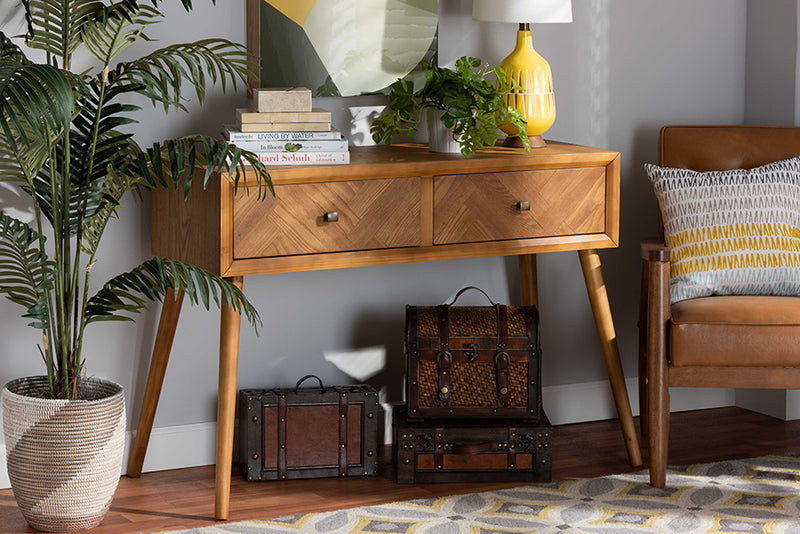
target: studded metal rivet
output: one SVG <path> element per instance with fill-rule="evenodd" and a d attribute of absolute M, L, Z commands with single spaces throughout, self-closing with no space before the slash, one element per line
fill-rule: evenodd
<path fill-rule="evenodd" d="M 543 465 L 545 465 L 547 462 L 547 460 L 543 459 L 539 462 Z"/>
<path fill-rule="evenodd" d="M 252 419 L 252 421 L 256 422 L 257 420 L 258 422 L 258 416 L 253 416 Z"/>
<path fill-rule="evenodd" d="M 247 409 L 249 411 L 253 410 L 252 409 L 252 407 L 248 406 Z"/>
<path fill-rule="evenodd" d="M 252 401 L 252 397 L 248 397 L 248 401 Z"/>
<path fill-rule="evenodd" d="M 281 418 L 280 420 L 281 422 L 285 422 L 286 420 L 285 418 Z"/>
<path fill-rule="evenodd" d="M 368 451 L 367 455 L 368 457 L 372 457 L 374 454 L 374 452 L 372 451 Z"/>
<path fill-rule="evenodd" d="M 408 465 L 410 464 L 410 460 L 406 459 L 404 459 L 403 462 L 404 465 Z"/>
<path fill-rule="evenodd" d="M 256 460 L 260 457 L 259 456 L 256 452 L 256 454 L 253 454 L 252 457 L 255 461 Z"/>
<path fill-rule="evenodd" d="M 282 444 L 280 445 L 281 449 L 285 449 L 286 447 L 286 445 L 284 444 Z"/>
<path fill-rule="evenodd" d="M 374 417 L 374 414 L 371 412 L 370 411 L 367 415 L 367 417 L 371 419 L 372 418 Z"/>
<path fill-rule="evenodd" d="M 284 395 L 283 393 L 281 396 L 282 399 L 285 399 L 286 397 L 285 393 Z"/>
<path fill-rule="evenodd" d="M 513 469 L 514 467 L 515 469 L 515 464 L 510 464 L 509 467 Z"/>
<path fill-rule="evenodd" d="M 281 478 L 282 479 L 286 479 L 286 475 L 281 475 L 280 479 Z"/>
<path fill-rule="evenodd" d="M 347 446 L 345 444 L 341 444 L 341 448 L 345 448 Z"/>
<path fill-rule="evenodd" d="M 341 418 L 345 418 L 345 414 L 341 414 L 340 416 Z"/>
<path fill-rule="evenodd" d="M 252 471 L 252 467 L 250 466 L 248 466 L 247 470 L 250 471 Z"/>

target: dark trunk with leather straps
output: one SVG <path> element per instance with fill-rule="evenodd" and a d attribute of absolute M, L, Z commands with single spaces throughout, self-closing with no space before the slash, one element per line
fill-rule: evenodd
<path fill-rule="evenodd" d="M 552 427 L 543 410 L 538 421 L 514 419 L 490 421 L 462 420 L 442 420 L 414 421 L 407 418 L 406 406 L 399 405 L 393 409 L 395 475 L 397 483 L 460 482 L 550 482 L 552 474 Z"/>
<path fill-rule="evenodd" d="M 494 303 L 480 288 L 468 287 L 459 291 L 451 303 L 437 306 L 407 306 L 405 350 L 407 365 L 406 399 L 409 419 L 434 418 L 513 418 L 537 420 L 541 417 L 541 352 L 539 340 L 539 318 L 536 306 L 508 306 Z M 466 290 L 479 290 L 489 301 L 492 306 L 454 306 L 456 301 Z"/>
<path fill-rule="evenodd" d="M 373 387 L 366 385 L 324 387 L 320 379 L 312 374 L 300 379 L 295 388 L 277 389 L 246 389 L 239 392 L 240 465 L 245 478 L 250 481 L 374 475 L 377 471 L 378 395 Z M 318 387 L 300 387 L 302 382 L 310 378 L 318 380 Z"/>

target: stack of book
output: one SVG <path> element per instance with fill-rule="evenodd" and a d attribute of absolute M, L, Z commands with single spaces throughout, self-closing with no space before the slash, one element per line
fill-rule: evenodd
<path fill-rule="evenodd" d="M 243 149 L 256 153 L 264 165 L 349 164 L 349 148 L 347 140 L 342 137 L 341 133 L 331 128 L 331 112 L 322 109 L 312 108 L 311 90 L 303 88 L 285 89 L 254 89 L 253 96 L 255 109 L 236 109 L 237 125 L 225 127 L 224 135 L 228 141 Z"/>

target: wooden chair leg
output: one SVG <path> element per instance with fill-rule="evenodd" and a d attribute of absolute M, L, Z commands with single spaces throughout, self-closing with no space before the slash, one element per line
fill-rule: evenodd
<path fill-rule="evenodd" d="M 667 322 L 669 314 L 669 264 L 664 262 L 650 262 L 649 267 L 649 279 L 654 286 L 649 288 L 648 295 L 647 349 L 648 360 L 647 364 L 648 394 L 649 444 L 650 482 L 653 487 L 665 487 L 665 482 L 668 457 L 669 414 L 670 410 L 667 351 Z"/>
<path fill-rule="evenodd" d="M 648 436 L 648 401 L 647 378 L 647 310 L 648 298 L 648 262 L 642 260 L 641 290 L 640 297 L 640 310 L 638 326 L 639 338 L 638 373 L 639 399 L 640 427 L 640 433 L 642 437 Z"/>

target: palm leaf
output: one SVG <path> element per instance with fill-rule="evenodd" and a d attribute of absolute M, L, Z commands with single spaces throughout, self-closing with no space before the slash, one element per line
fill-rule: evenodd
<path fill-rule="evenodd" d="M 89 299 L 85 311 L 86 323 L 113 320 L 117 321 L 134 320 L 130 317 L 121 313 L 138 313 L 147 308 L 147 301 L 162 300 L 170 289 L 183 290 L 193 304 L 201 303 L 208 310 L 212 300 L 218 306 L 225 305 L 243 314 L 256 330 L 261 326 L 262 322 L 256 310 L 246 299 L 240 289 L 223 278 L 187 263 L 155 257 L 126 273 L 116 276 L 104 285 L 96 295 Z"/>
<path fill-rule="evenodd" d="M 82 250 L 92 259 L 95 255 L 104 231 L 110 219 L 115 216 L 121 206 L 120 201 L 124 194 L 145 183 L 139 178 L 117 173 L 113 168 L 109 166 L 107 177 L 104 181 L 103 193 L 100 205 L 93 213 L 87 215 L 84 221 L 83 230 Z"/>
<path fill-rule="evenodd" d="M 139 10 L 138 2 L 134 0 L 123 0 L 107 5 L 99 0 L 25 0 L 21 3 L 25 8 L 28 31 L 26 42 L 30 47 L 43 50 L 56 57 L 69 59 L 83 42 L 83 34 L 88 25 L 99 22 L 104 24 L 110 20 L 128 19 Z"/>
<path fill-rule="evenodd" d="M 25 223 L 0 212 L 0 294 L 4 294 L 9 300 L 26 308 L 27 312 L 22 316 L 34 319 L 30 325 L 42 329 L 47 328 L 48 320 L 46 289 L 52 282 L 55 266 L 39 248 L 40 235 Z"/>
<path fill-rule="evenodd" d="M 40 140 L 49 142 L 62 131 L 72 118 L 74 109 L 74 99 L 70 79 L 55 67 L 18 61 L 11 55 L 0 58 L 0 127 L 9 144 L 14 150 L 18 145 L 18 138 L 24 144 L 31 143 L 31 133 Z"/>
<path fill-rule="evenodd" d="M 83 32 L 83 41 L 89 51 L 105 65 L 109 65 L 112 59 L 130 45 L 139 39 L 150 40 L 143 33 L 146 26 L 159 22 L 164 16 L 157 10 L 146 5 L 139 7 L 137 12 L 128 17 L 118 16 L 107 19 L 88 22 Z"/>
<path fill-rule="evenodd" d="M 192 43 L 173 45 L 156 51 L 135 61 L 119 64 L 109 77 L 109 84 L 141 84 L 142 88 L 138 92 L 155 103 L 162 103 L 165 109 L 186 110 L 182 100 L 182 93 L 184 82 L 188 82 L 194 89 L 200 104 L 204 101 L 208 76 L 214 84 L 219 80 L 224 92 L 228 78 L 236 88 L 237 79 L 243 82 L 250 76 L 248 54 L 244 46 L 224 39 L 206 39 Z"/>
<path fill-rule="evenodd" d="M 145 152 L 138 154 L 136 161 L 138 173 L 145 178 L 151 188 L 170 187 L 177 191 L 180 184 L 184 184 L 184 197 L 187 198 L 193 181 L 194 168 L 198 166 L 205 168 L 203 187 L 207 187 L 213 179 L 215 173 L 224 173 L 228 175 L 237 189 L 240 184 L 247 186 L 247 165 L 251 166 L 256 175 L 259 199 L 267 198 L 267 190 L 274 198 L 274 189 L 268 171 L 255 154 L 240 149 L 231 143 L 205 136 L 189 136 L 154 144 Z M 198 146 L 203 148 L 202 152 L 197 150 Z"/>

